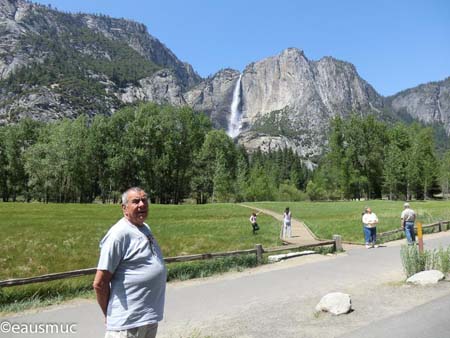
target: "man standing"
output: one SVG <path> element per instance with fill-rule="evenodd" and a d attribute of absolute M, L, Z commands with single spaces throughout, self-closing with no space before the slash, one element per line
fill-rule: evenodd
<path fill-rule="evenodd" d="M 148 214 L 148 197 L 143 189 L 135 187 L 127 190 L 122 196 L 122 209 L 124 217 L 112 226 L 100 243 L 101 252 L 93 286 L 95 290 L 98 302 L 106 318 L 106 338 L 132 337 L 139 338 L 152 338 L 156 337 L 158 322 L 162 320 L 164 308 L 166 281 L 166 270 L 161 251 L 148 225 L 144 223 Z"/>
<path fill-rule="evenodd" d="M 407 240 L 408 245 L 413 245 L 415 242 L 415 236 L 414 225 L 416 217 L 416 213 L 410 207 L 409 203 L 404 203 L 404 209 L 401 214 L 401 225 L 405 232 L 405 233 Z"/>

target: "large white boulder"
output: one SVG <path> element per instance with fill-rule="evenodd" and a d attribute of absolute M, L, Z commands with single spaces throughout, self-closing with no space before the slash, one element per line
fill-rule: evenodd
<path fill-rule="evenodd" d="M 335 315 L 339 315 L 349 313 L 351 310 L 351 300 L 350 295 L 344 293 L 338 292 L 333 292 L 335 293 L 330 293 L 324 296 L 316 307 L 316 311 L 318 312 L 322 311 L 331 313 Z"/>
<path fill-rule="evenodd" d="M 426 270 L 428 271 L 423 271 L 415 274 L 407 279 L 407 283 L 410 283 L 420 285 L 425 285 L 436 284 L 441 280 L 443 280 L 445 276 L 444 275 L 441 271 L 435 270 Z"/>

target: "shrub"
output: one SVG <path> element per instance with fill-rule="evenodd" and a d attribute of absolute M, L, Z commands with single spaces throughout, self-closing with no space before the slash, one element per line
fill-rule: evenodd
<path fill-rule="evenodd" d="M 307 197 L 305 193 L 298 189 L 297 188 L 294 184 L 285 183 L 281 183 L 279 187 L 277 199 L 279 201 L 303 201 L 307 200 Z"/>
<path fill-rule="evenodd" d="M 450 269 L 450 247 L 446 248 L 448 249 L 439 248 L 438 253 L 437 251 L 438 263 L 437 269 L 444 273 L 444 274 L 448 272 Z"/>
<path fill-rule="evenodd" d="M 407 278 L 421 271 L 425 270 L 426 263 L 428 255 L 428 251 L 425 251 L 422 253 L 419 252 L 418 247 L 414 246 L 402 246 L 401 251 L 401 255 L 403 267 L 405 273 Z"/>
<path fill-rule="evenodd" d="M 450 247 L 446 249 L 441 248 L 432 250 L 426 250 L 421 253 L 417 246 L 403 246 L 401 249 L 401 255 L 403 267 L 405 273 L 407 278 L 419 272 L 429 270 L 439 270 L 445 274 L 449 271 L 450 265 Z"/>
<path fill-rule="evenodd" d="M 310 181 L 307 186 L 306 191 L 307 194 L 311 201 L 324 200 L 326 197 L 326 193 L 324 189 L 312 181 Z"/>

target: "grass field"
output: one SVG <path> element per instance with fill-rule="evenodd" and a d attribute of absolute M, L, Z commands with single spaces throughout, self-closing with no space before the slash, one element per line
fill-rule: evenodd
<path fill-rule="evenodd" d="M 15 278 L 26 277 L 85 268 L 96 267 L 99 251 L 98 247 L 99 241 L 107 231 L 122 215 L 119 205 L 101 205 L 18 203 L 0 203 L 0 280 Z M 151 205 L 148 222 L 160 244 L 166 257 L 188 254 L 235 250 L 253 248 L 257 242 L 266 247 L 272 247 L 281 244 L 278 238 L 280 224 L 272 218 L 264 215 L 257 216 L 261 227 L 259 234 L 253 236 L 249 220 L 250 209 L 231 204 L 211 204 L 207 205 Z"/>
<path fill-rule="evenodd" d="M 361 214 L 365 206 L 370 206 L 373 212 L 378 216 L 379 222 L 377 229 L 378 233 L 398 228 L 400 227 L 400 215 L 403 208 L 403 202 L 397 201 L 390 201 L 375 200 L 371 201 L 333 202 L 279 202 L 249 203 L 249 205 L 269 209 L 283 214 L 285 207 L 289 206 L 294 218 L 304 221 L 307 226 L 320 238 L 325 239 L 331 239 L 334 234 L 338 234 L 342 236 L 344 241 L 358 242 L 363 244 L 363 236 L 361 218 Z M 441 220 L 450 220 L 450 201 L 432 201 L 420 202 L 411 202 L 412 209 L 415 210 L 418 216 L 417 220 L 424 224 L 429 224 Z"/>
<path fill-rule="evenodd" d="M 77 269 L 95 267 L 99 253 L 98 242 L 109 229 L 122 215 L 119 205 L 101 205 L 18 203 L 0 203 L 0 280 L 34 276 Z M 148 222 L 159 242 L 166 257 L 198 253 L 203 253 L 253 248 L 257 242 L 266 247 L 280 246 L 279 233 L 280 222 L 263 214 L 257 216 L 261 229 L 258 235 L 253 235 L 248 220 L 251 210 L 234 204 L 210 204 L 206 205 L 151 205 Z M 399 227 L 402 202 L 372 201 L 368 202 L 344 202 L 248 203 L 254 206 L 273 210 L 281 214 L 286 206 L 290 206 L 294 217 L 304 221 L 319 238 L 329 239 L 335 234 L 341 234 L 346 241 L 362 242 L 361 212 L 366 205 L 370 206 L 379 218 L 378 232 L 382 232 Z M 76 297 L 92 297 L 92 275 L 64 280 L 0 289 L 0 313 L 21 311 L 25 309 L 53 304 Z M 169 275 L 176 279 L 204 276 L 233 269 L 241 269 L 255 264 L 251 257 L 239 257 L 220 260 L 169 265 Z M 413 202 L 412 207 L 419 215 L 418 219 L 425 224 L 441 220 L 450 220 L 450 202 Z"/>
<path fill-rule="evenodd" d="M 0 279 L 27 277 L 49 273 L 92 267 L 96 265 L 98 257 L 98 243 L 111 225 L 122 216 L 119 205 L 76 204 L 0 203 Z M 158 240 L 166 257 L 181 255 L 253 248 L 255 243 L 261 243 L 265 248 L 279 245 L 279 222 L 263 214 L 259 215 L 257 219 L 262 228 L 257 236 L 252 235 L 251 228 L 248 218 L 251 210 L 234 204 L 210 204 L 206 205 L 151 205 L 148 221 Z M 303 220 L 319 238 L 330 239 L 333 234 L 341 234 L 346 241 L 362 242 L 361 212 L 366 205 L 370 206 L 379 218 L 378 233 L 399 227 L 399 219 L 403 202 L 396 202 L 375 200 L 367 202 L 300 202 L 290 203 L 270 202 L 250 204 L 282 213 L 285 207 L 289 205 L 295 218 Z M 426 202 L 413 202 L 412 207 L 418 214 L 418 220 L 425 224 L 441 220 L 450 220 L 450 202 L 428 201 Z"/>

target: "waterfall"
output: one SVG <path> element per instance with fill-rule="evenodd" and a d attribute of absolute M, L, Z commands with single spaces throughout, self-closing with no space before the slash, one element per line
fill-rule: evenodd
<path fill-rule="evenodd" d="M 230 137 L 234 138 L 238 136 L 240 131 L 241 125 L 241 118 L 242 112 L 240 111 L 241 95 L 241 79 L 242 75 L 241 73 L 234 89 L 232 102 L 231 107 L 231 112 L 228 127 L 227 133 Z"/>

